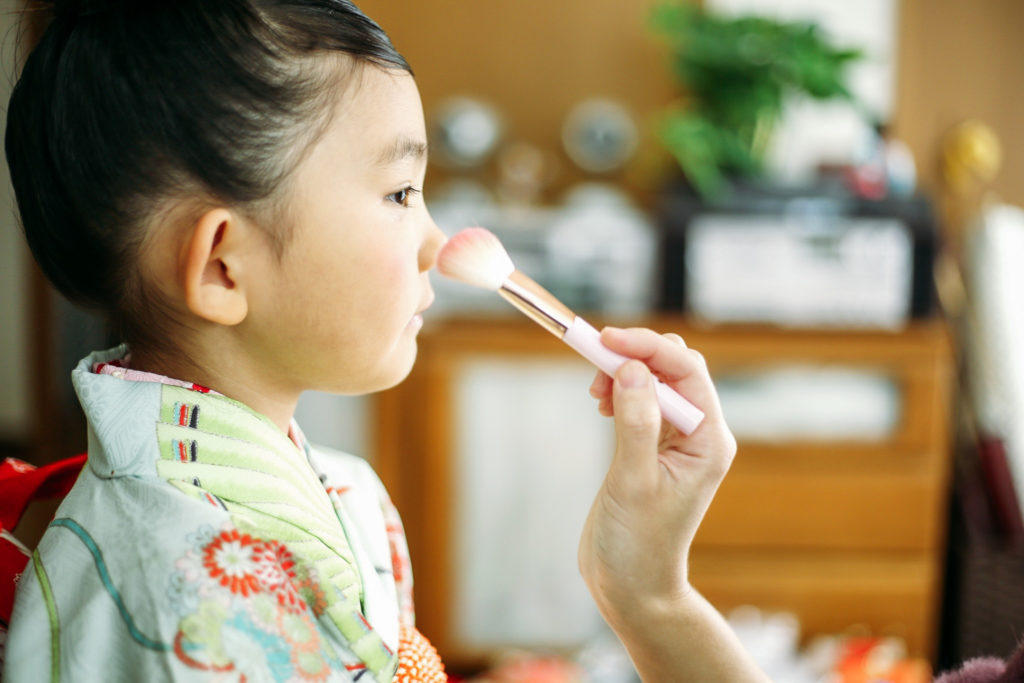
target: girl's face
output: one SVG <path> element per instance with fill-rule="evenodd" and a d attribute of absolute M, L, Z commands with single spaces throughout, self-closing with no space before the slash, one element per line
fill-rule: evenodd
<path fill-rule="evenodd" d="M 330 126 L 296 169 L 289 199 L 289 235 L 282 259 L 267 263 L 267 275 L 250 301 L 249 337 L 274 376 L 267 377 L 281 389 L 298 390 L 314 389 L 340 393 L 363 393 L 393 386 L 409 373 L 416 355 L 416 335 L 422 324 L 421 314 L 434 299 L 427 275 L 445 238 L 427 212 L 422 193 L 426 164 L 426 134 L 420 98 L 413 78 L 407 73 L 366 66 L 345 91 Z"/>

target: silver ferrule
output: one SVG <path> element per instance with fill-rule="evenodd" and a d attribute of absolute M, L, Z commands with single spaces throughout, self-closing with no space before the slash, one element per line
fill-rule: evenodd
<path fill-rule="evenodd" d="M 518 271 L 514 271 L 499 288 L 498 293 L 522 312 L 557 337 L 562 338 L 570 327 L 576 317 L 575 313 L 532 279 Z"/>

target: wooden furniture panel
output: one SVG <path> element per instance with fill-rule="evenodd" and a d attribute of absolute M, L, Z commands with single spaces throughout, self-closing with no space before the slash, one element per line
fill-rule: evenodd
<path fill-rule="evenodd" d="M 742 443 L 732 470 L 720 490 L 697 539 L 698 546 L 775 547 L 939 551 L 945 531 L 944 505 L 950 475 L 948 421 L 950 374 L 950 348 L 943 326 L 926 322 L 898 334 L 872 333 L 809 333 L 736 330 L 713 333 L 689 332 L 689 344 L 705 351 L 713 376 L 792 362 L 814 365 L 836 365 L 881 372 L 892 378 L 902 394 L 901 413 L 894 432 L 887 439 L 844 442 Z"/>
<path fill-rule="evenodd" d="M 881 468 L 873 472 L 805 475 L 798 470 L 781 468 L 770 474 L 754 472 L 741 460 L 735 463 L 711 507 L 695 542 L 696 547 L 734 546 L 739 547 L 840 549 L 935 550 L 941 525 L 935 509 L 944 494 L 936 481 L 930 481 L 924 472 L 893 473 Z"/>
<path fill-rule="evenodd" d="M 720 551 L 705 548 L 693 553 L 691 561 L 691 579 L 706 598 L 722 610 L 752 604 L 768 610 L 786 610 L 799 615 L 803 632 L 809 634 L 835 634 L 857 629 L 904 638 L 910 651 L 918 653 L 931 653 L 937 633 L 938 609 L 936 597 L 941 589 L 942 567 L 929 555 L 918 553 L 824 553 L 812 551 L 792 553 L 755 550 Z"/>

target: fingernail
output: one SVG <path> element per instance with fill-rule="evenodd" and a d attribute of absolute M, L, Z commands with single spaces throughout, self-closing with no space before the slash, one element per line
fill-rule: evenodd
<path fill-rule="evenodd" d="M 638 388 L 645 386 L 648 380 L 648 373 L 646 367 L 638 361 L 629 361 L 621 369 L 619 375 L 619 380 L 622 386 L 629 389 Z"/>

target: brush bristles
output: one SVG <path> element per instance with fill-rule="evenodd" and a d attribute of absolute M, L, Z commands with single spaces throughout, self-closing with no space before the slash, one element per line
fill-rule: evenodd
<path fill-rule="evenodd" d="M 495 235 L 484 228 L 474 227 L 464 229 L 454 236 L 443 246 L 438 255 L 437 264 L 438 271 L 443 275 L 477 287 L 496 291 L 515 270 L 514 265 L 501 243 Z"/>

